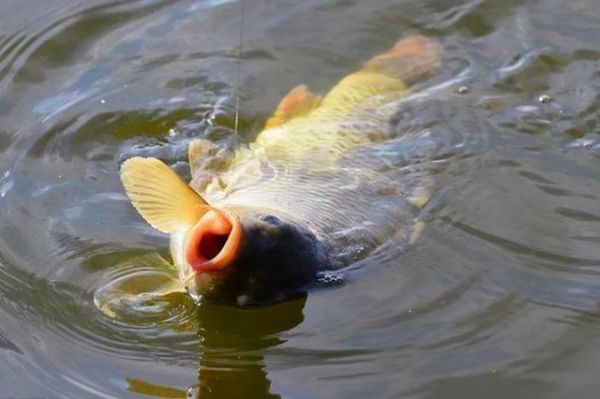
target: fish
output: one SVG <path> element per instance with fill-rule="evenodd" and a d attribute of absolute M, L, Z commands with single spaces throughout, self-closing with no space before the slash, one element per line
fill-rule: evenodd
<path fill-rule="evenodd" d="M 254 140 L 229 149 L 204 139 L 194 139 L 187 148 L 192 181 L 186 182 L 169 166 L 157 158 L 132 157 L 123 162 L 120 171 L 121 181 L 132 204 L 144 220 L 157 230 L 170 235 L 170 251 L 182 287 L 196 298 L 245 306 L 281 301 L 305 291 L 318 277 L 356 263 L 391 241 L 398 245 L 412 243 L 424 227 L 418 216 L 431 197 L 433 184 L 424 173 L 409 183 L 411 174 L 418 175 L 402 152 L 422 139 L 395 128 L 400 100 L 411 93 L 411 89 L 435 74 L 440 67 L 442 50 L 437 40 L 421 36 L 410 36 L 400 40 L 390 49 L 371 58 L 357 70 L 344 77 L 325 94 L 314 93 L 305 85 L 296 86 L 281 100 Z"/>

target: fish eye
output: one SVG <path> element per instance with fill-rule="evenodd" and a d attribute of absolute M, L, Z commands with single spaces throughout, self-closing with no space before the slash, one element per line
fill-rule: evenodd
<path fill-rule="evenodd" d="M 271 215 L 263 215 L 259 217 L 259 221 L 260 220 L 275 226 L 279 226 L 283 224 L 283 221 L 279 218 L 275 216 Z"/>

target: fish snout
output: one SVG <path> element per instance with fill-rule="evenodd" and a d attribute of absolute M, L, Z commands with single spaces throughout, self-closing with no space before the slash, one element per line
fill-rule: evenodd
<path fill-rule="evenodd" d="M 327 268 L 329 264 L 327 249 L 304 224 L 285 215 L 265 209 L 260 210 L 241 206 L 229 206 L 225 209 L 213 208 L 204 214 L 188 232 L 183 248 L 184 260 L 194 271 L 193 292 L 207 300 L 249 306 L 282 300 L 303 292 L 303 288 L 316 276 L 316 272 Z"/>
<path fill-rule="evenodd" d="M 238 215 L 233 213 L 214 208 L 204 214 L 200 219 L 190 230 L 187 237 L 185 248 L 185 258 L 188 264 L 197 272 L 205 272 L 221 270 L 225 269 L 234 263 L 238 257 L 242 247 L 242 243 L 243 229 Z"/>

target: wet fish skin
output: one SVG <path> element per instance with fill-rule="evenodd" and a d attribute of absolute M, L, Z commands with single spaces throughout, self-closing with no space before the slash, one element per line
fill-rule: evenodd
<path fill-rule="evenodd" d="M 330 239 L 344 231 L 359 232 L 361 257 L 399 231 L 409 237 L 419 209 L 427 200 L 426 190 L 414 201 L 410 200 L 411 193 L 403 192 L 403 185 L 389 179 L 385 173 L 364 166 L 343 164 L 354 151 L 394 139 L 390 126 L 389 104 L 406 94 L 410 85 L 433 73 L 439 65 L 441 47 L 432 39 L 416 36 L 401 40 L 390 50 L 366 62 L 362 69 L 347 76 L 324 96 L 312 93 L 304 86 L 297 86 L 283 99 L 255 141 L 228 154 L 229 168 L 223 172 L 207 169 L 205 156 L 214 156 L 219 150 L 202 140 L 191 142 L 189 151 L 193 193 L 183 190 L 181 180 L 166 171 L 150 177 L 145 172 L 146 165 L 155 165 L 158 160 L 140 159 L 129 162 L 122 171 L 122 180 L 136 208 L 150 224 L 171 235 L 171 252 L 182 282 L 192 294 L 205 298 L 244 306 L 282 299 L 302 291 L 318 272 L 343 265 L 357 257 L 341 258 L 335 254 L 348 252 L 334 244 L 353 241 Z M 176 192 L 175 203 L 169 203 L 168 194 Z M 155 181 L 167 187 L 152 188 Z M 381 195 L 392 192 L 398 196 Z"/>

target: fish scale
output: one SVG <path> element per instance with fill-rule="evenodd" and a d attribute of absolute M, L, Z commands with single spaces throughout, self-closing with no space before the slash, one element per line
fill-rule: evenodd
<path fill-rule="evenodd" d="M 431 75 L 439 66 L 440 46 L 431 39 L 416 36 L 401 40 L 389 51 L 371 59 L 359 70 L 345 77 L 324 96 L 314 94 L 304 85 L 293 88 L 281 101 L 254 142 L 228 152 L 203 139 L 190 143 L 191 190 L 165 165 L 156 159 L 136 158 L 126 161 L 122 168 L 122 180 L 133 203 L 144 218 L 155 227 L 171 235 L 171 252 L 181 280 L 194 296 L 217 298 L 243 305 L 280 299 L 315 279 L 320 272 L 346 266 L 362 259 L 393 239 L 396 246 L 409 244 L 423 228 L 418 219 L 420 209 L 429 199 L 432 183 L 428 173 L 406 167 L 412 165 L 406 154 L 424 154 L 432 147 L 425 131 L 403 135 L 394 123 L 397 112 L 389 106 L 409 93 L 409 86 Z M 173 193 L 172 202 L 166 200 L 165 193 Z M 215 156 L 220 162 L 210 162 Z"/>

